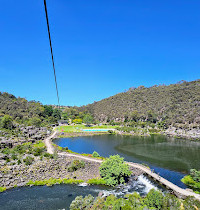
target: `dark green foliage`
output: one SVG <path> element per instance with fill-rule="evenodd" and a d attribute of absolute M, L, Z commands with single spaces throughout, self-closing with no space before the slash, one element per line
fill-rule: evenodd
<path fill-rule="evenodd" d="M 194 169 L 191 169 L 190 172 L 191 177 L 192 177 L 195 182 L 200 182 L 200 169 L 199 171 Z"/>
<path fill-rule="evenodd" d="M 92 155 L 94 157 L 100 157 L 100 156 L 95 150 Z"/>
<path fill-rule="evenodd" d="M 184 209 L 182 208 L 181 207 L 181 202 L 186 210 L 193 210 L 198 209 L 200 204 L 199 202 L 194 200 L 193 198 L 189 197 L 184 201 L 180 200 L 176 197 L 174 195 L 168 194 L 167 194 L 163 196 L 161 192 L 153 190 L 152 190 L 145 196 L 147 197 L 142 197 L 138 194 L 136 192 L 132 194 L 129 194 L 125 195 L 125 198 L 118 198 L 113 195 L 110 195 L 106 197 L 98 197 L 95 199 L 90 195 L 84 198 L 81 196 L 76 197 L 76 199 L 71 203 L 70 208 L 72 210 L 79 209 L 81 210 L 86 209 L 97 210 L 101 209 L 110 210 L 139 210 L 156 209 L 171 210 L 175 210 Z M 85 205 L 87 204 L 88 206 Z"/>
<path fill-rule="evenodd" d="M 163 85 L 150 87 L 151 88 L 140 87 L 118 94 L 86 106 L 79 108 L 80 111 L 88 112 L 94 116 L 95 120 L 107 122 L 119 121 L 124 122 L 135 121 L 133 122 L 142 121 L 147 121 L 159 124 L 160 128 L 166 128 L 170 125 L 177 127 L 190 128 L 194 127 L 198 127 L 200 123 L 200 116 L 199 118 L 200 108 L 199 104 L 200 98 L 200 80 L 189 82 L 184 82 L 167 86 Z"/>
<path fill-rule="evenodd" d="M 85 162 L 83 161 L 78 160 L 74 160 L 68 168 L 68 171 L 71 172 L 78 170 L 80 168 L 84 168 L 85 166 Z"/>
<path fill-rule="evenodd" d="M 12 129 L 13 127 L 13 120 L 11 116 L 9 115 L 4 115 L 0 121 L 0 127 L 3 128 L 8 129 Z"/>
<path fill-rule="evenodd" d="M 45 152 L 44 154 L 44 158 L 45 157 L 53 159 L 54 158 L 53 154 L 52 154 Z"/>
<path fill-rule="evenodd" d="M 128 178 L 131 174 L 131 170 L 130 172 L 129 167 L 125 162 L 124 164 L 124 158 L 123 158 L 118 155 L 113 155 L 115 156 L 111 156 L 102 163 L 100 167 L 100 173 L 101 177 L 105 180 L 107 185 L 113 186 L 126 182 Z"/>
<path fill-rule="evenodd" d="M 52 106 L 44 105 L 44 114 L 43 112 L 44 116 L 48 116 L 48 117 L 52 116 L 54 110 L 53 110 Z"/>
<path fill-rule="evenodd" d="M 34 162 L 34 158 L 33 157 L 27 156 L 27 157 L 23 159 L 23 161 L 25 164 L 26 165 L 30 165 Z"/>
<path fill-rule="evenodd" d="M 40 127 L 40 126 L 42 122 L 40 118 L 38 117 L 35 117 L 31 118 L 29 122 L 31 123 L 29 124 L 36 126 L 36 127 Z"/>
<path fill-rule="evenodd" d="M 41 103 L 34 101 L 27 101 L 26 99 L 22 98 L 16 98 L 14 95 L 0 92 L 0 117 L 1 121 L 0 125 L 1 124 L 3 119 L 3 128 L 10 129 L 13 127 L 12 121 L 13 123 L 13 121 L 20 124 L 29 125 L 43 126 L 54 123 L 57 123 L 58 120 L 61 119 L 61 111 L 57 109 L 55 109 L 51 106 L 44 105 L 44 107 Z M 13 117 L 8 119 L 8 115 L 9 116 Z M 4 116 L 6 118 L 6 122 L 4 118 Z"/>
<path fill-rule="evenodd" d="M 162 193 L 153 189 L 151 189 L 150 192 L 149 192 L 144 200 L 144 204 L 148 206 L 149 208 L 153 207 L 157 209 L 161 209 L 162 207 L 163 200 L 163 196 Z"/>

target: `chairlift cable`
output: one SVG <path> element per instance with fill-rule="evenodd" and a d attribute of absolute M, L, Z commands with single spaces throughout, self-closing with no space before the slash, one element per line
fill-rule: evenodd
<path fill-rule="evenodd" d="M 51 55 L 53 67 L 54 73 L 55 83 L 57 95 L 58 102 L 58 106 L 60 109 L 60 104 L 58 90 L 56 75 L 55 67 L 54 62 L 53 52 L 51 40 L 50 30 L 48 16 L 47 9 L 46 0 L 44 0 L 44 4 L 46 17 L 47 26 L 49 38 L 49 42 L 51 51 Z"/>

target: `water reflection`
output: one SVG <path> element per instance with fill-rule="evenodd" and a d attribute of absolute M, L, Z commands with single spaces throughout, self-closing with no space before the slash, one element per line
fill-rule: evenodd
<path fill-rule="evenodd" d="M 155 169 L 155 171 L 161 173 L 159 174 L 181 187 L 185 187 L 185 185 L 179 180 L 192 168 L 200 169 L 200 142 L 181 139 L 167 138 L 169 137 L 158 135 L 153 135 L 150 137 L 127 136 L 113 135 L 100 135 L 97 136 L 69 138 L 57 139 L 53 141 L 61 147 L 67 147 L 73 151 L 80 153 L 93 153 L 93 151 L 97 151 L 100 155 L 108 157 L 109 155 L 118 154 L 124 157 L 128 161 L 143 163 L 147 163 L 150 167 Z"/>

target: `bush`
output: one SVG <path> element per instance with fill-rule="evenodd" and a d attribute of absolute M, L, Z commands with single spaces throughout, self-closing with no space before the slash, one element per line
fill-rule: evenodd
<path fill-rule="evenodd" d="M 181 179 L 181 181 L 185 184 L 189 186 L 194 190 L 199 193 L 200 193 L 200 171 L 194 170 L 196 169 L 191 169 L 190 171 L 190 175 L 188 175 Z"/>
<path fill-rule="evenodd" d="M 82 124 L 82 119 L 75 119 L 74 118 L 73 123 L 78 124 Z"/>
<path fill-rule="evenodd" d="M 181 203 L 178 198 L 174 195 L 170 194 L 166 194 L 163 200 L 163 209 L 180 209 Z"/>
<path fill-rule="evenodd" d="M 85 162 L 83 161 L 78 160 L 74 160 L 68 168 L 68 171 L 71 172 L 78 170 L 80 168 L 84 168 L 85 166 Z"/>
<path fill-rule="evenodd" d="M 118 184 L 126 182 L 131 174 L 131 172 L 128 165 L 124 163 L 124 159 L 122 158 L 118 155 L 113 155 L 115 156 L 111 156 L 102 163 L 100 167 L 100 173 L 101 177 L 105 180 L 107 185 L 114 186 Z"/>
<path fill-rule="evenodd" d="M 192 197 L 188 196 L 190 197 L 187 197 L 183 203 L 184 208 L 187 210 L 195 210 L 200 209 L 200 202 L 196 200 Z"/>
<path fill-rule="evenodd" d="M 73 200 L 70 206 L 70 210 L 86 209 L 90 209 L 90 208 L 92 205 L 94 201 L 94 197 L 92 195 L 88 195 L 87 197 L 86 195 L 84 199 L 83 196 L 78 196 L 74 199 L 76 200 Z"/>
<path fill-rule="evenodd" d="M 47 153 L 48 152 L 44 153 L 44 157 L 51 158 L 53 159 L 54 155 L 53 157 L 53 154 Z"/>
<path fill-rule="evenodd" d="M 0 192 L 2 192 L 6 190 L 6 188 L 4 187 L 0 187 Z"/>
<path fill-rule="evenodd" d="M 23 158 L 23 162 L 26 164 L 24 165 L 31 165 L 33 163 L 34 159 L 33 157 L 28 156 L 24 159 Z"/>
<path fill-rule="evenodd" d="M 92 155 L 94 157 L 100 157 L 100 156 L 95 150 Z"/>
<path fill-rule="evenodd" d="M 7 129 L 12 129 L 13 127 L 13 120 L 11 116 L 9 115 L 4 115 L 4 116 L 1 120 L 1 127 Z"/>
<path fill-rule="evenodd" d="M 163 200 L 163 196 L 162 193 L 153 189 L 151 189 L 147 195 L 144 201 L 144 202 L 149 208 L 153 208 L 152 207 L 157 209 L 161 209 L 162 207 Z"/>

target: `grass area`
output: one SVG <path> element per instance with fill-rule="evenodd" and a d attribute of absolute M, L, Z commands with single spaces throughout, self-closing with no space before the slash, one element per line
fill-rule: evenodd
<path fill-rule="evenodd" d="M 26 185 L 29 186 L 33 185 L 36 186 L 41 186 L 45 185 L 50 186 L 57 184 L 78 184 L 84 182 L 83 180 L 69 179 L 66 178 L 62 179 L 58 178 L 60 179 L 55 179 L 51 178 L 49 179 L 48 179 L 36 181 L 29 180 Z"/>
<path fill-rule="evenodd" d="M 90 127 L 88 127 L 82 124 L 78 125 L 74 125 L 60 126 L 55 130 L 58 130 L 60 132 L 82 132 L 82 129 L 114 129 L 119 126 L 104 125 L 100 126 L 97 126 L 97 125 Z"/>
<path fill-rule="evenodd" d="M 106 185 L 106 181 L 104 179 L 100 178 L 99 179 L 97 178 L 93 178 L 95 179 L 90 179 L 86 182 L 89 184 L 94 185 Z"/>

